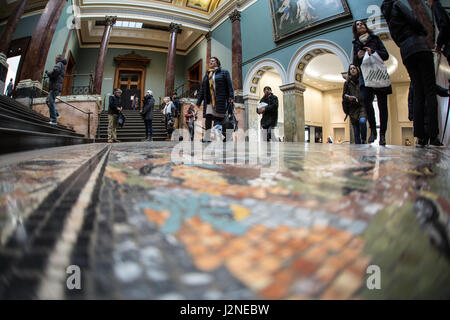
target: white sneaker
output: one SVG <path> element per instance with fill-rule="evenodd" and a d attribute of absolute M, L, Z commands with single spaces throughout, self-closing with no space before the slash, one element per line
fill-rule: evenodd
<path fill-rule="evenodd" d="M 56 125 L 57 125 L 57 123 L 50 121 L 49 124 Z"/>

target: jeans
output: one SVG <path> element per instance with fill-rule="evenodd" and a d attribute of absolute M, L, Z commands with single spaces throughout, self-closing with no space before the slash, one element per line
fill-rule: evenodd
<path fill-rule="evenodd" d="M 55 103 L 56 97 L 59 93 L 59 92 L 55 90 L 51 90 L 47 98 L 47 103 L 49 110 L 49 117 L 51 122 L 56 123 L 57 123 L 57 118 L 59 115 L 59 113 L 56 108 Z"/>
<path fill-rule="evenodd" d="M 146 138 L 152 137 L 153 135 L 152 120 L 144 120 L 146 131 Z"/>
<path fill-rule="evenodd" d="M 365 107 L 368 118 L 369 125 L 372 133 L 376 133 L 376 123 L 375 114 L 373 106 L 373 101 L 376 94 L 378 105 L 380 118 L 380 131 L 381 135 L 385 135 L 387 130 L 388 116 L 388 103 L 387 94 L 379 92 L 375 93 L 374 88 L 362 87 L 362 93 Z"/>
<path fill-rule="evenodd" d="M 354 132 L 355 142 L 357 144 L 359 144 L 366 143 L 367 133 L 367 127 L 366 123 L 367 119 L 363 117 L 361 118 L 360 118 L 358 122 L 356 122 L 352 123 Z"/>
<path fill-rule="evenodd" d="M 439 135 L 438 120 L 438 105 L 436 95 L 436 83 L 434 65 L 433 54 L 430 52 L 420 52 L 413 55 L 406 60 L 405 64 L 411 79 L 413 85 L 414 95 L 413 107 L 414 111 L 414 136 L 421 139 L 430 138 L 434 139 Z M 425 126 L 425 117 L 427 120 L 427 129 Z"/>

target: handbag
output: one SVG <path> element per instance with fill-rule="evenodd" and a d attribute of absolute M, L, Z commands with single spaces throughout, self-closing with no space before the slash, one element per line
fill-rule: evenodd
<path fill-rule="evenodd" d="M 361 69 L 364 81 L 366 87 L 375 88 L 385 88 L 391 85 L 390 77 L 387 71 L 386 65 L 377 52 L 370 55 L 366 52 L 361 65 Z"/>
<path fill-rule="evenodd" d="M 225 117 L 222 123 L 222 132 L 225 136 L 227 130 L 233 130 L 235 133 L 238 129 L 238 122 L 236 118 L 234 109 L 234 105 L 231 101 L 228 105 Z"/>
<path fill-rule="evenodd" d="M 121 112 L 118 117 L 118 125 L 121 129 L 124 126 L 126 119 L 122 112 Z"/>

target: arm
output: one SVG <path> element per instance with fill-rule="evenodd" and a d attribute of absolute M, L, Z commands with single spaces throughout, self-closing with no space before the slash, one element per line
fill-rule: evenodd
<path fill-rule="evenodd" d="M 225 71 L 225 75 L 228 89 L 228 98 L 234 100 L 234 90 L 230 74 L 228 71 Z"/>
<path fill-rule="evenodd" d="M 196 106 L 200 106 L 202 102 L 203 102 L 205 98 L 204 93 L 204 89 L 205 89 L 204 87 L 205 81 L 202 81 L 202 84 L 199 90 L 199 96 L 197 101 Z"/>
<path fill-rule="evenodd" d="M 114 96 L 110 96 L 109 101 L 109 108 L 114 111 L 117 111 L 117 106 L 115 106 L 114 100 Z"/>
<path fill-rule="evenodd" d="M 54 67 L 52 71 L 51 72 L 47 72 L 48 77 L 53 79 L 58 77 L 61 72 L 61 68 L 60 63 L 57 63 Z"/>
<path fill-rule="evenodd" d="M 377 46 L 376 50 L 373 50 L 378 53 L 383 60 L 383 61 L 387 61 L 389 58 L 389 54 L 386 48 L 380 38 L 377 36 L 376 38 Z"/>
<path fill-rule="evenodd" d="M 439 95 L 441 97 L 449 97 L 449 90 L 445 88 L 438 85 L 436 85 L 437 95 Z"/>
<path fill-rule="evenodd" d="M 270 104 L 265 108 L 265 111 L 269 111 L 278 110 L 278 98 L 276 96 L 272 96 L 272 100 Z"/>
<path fill-rule="evenodd" d="M 359 58 L 358 53 L 362 48 L 357 41 L 354 41 L 353 44 L 353 64 L 359 67 L 361 65 L 363 58 Z"/>
<path fill-rule="evenodd" d="M 437 44 L 440 49 L 445 44 L 446 40 L 450 34 L 450 28 L 448 14 L 439 2 L 435 2 L 434 5 L 434 13 L 439 30 L 439 34 L 437 40 Z"/>

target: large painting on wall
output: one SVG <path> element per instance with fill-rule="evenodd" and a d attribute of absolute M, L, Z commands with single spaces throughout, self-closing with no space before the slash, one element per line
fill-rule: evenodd
<path fill-rule="evenodd" d="M 310 28 L 339 18 L 349 16 L 351 15 L 351 13 L 346 0 L 269 0 L 270 4 L 275 42 L 292 35 L 306 30 Z"/>

